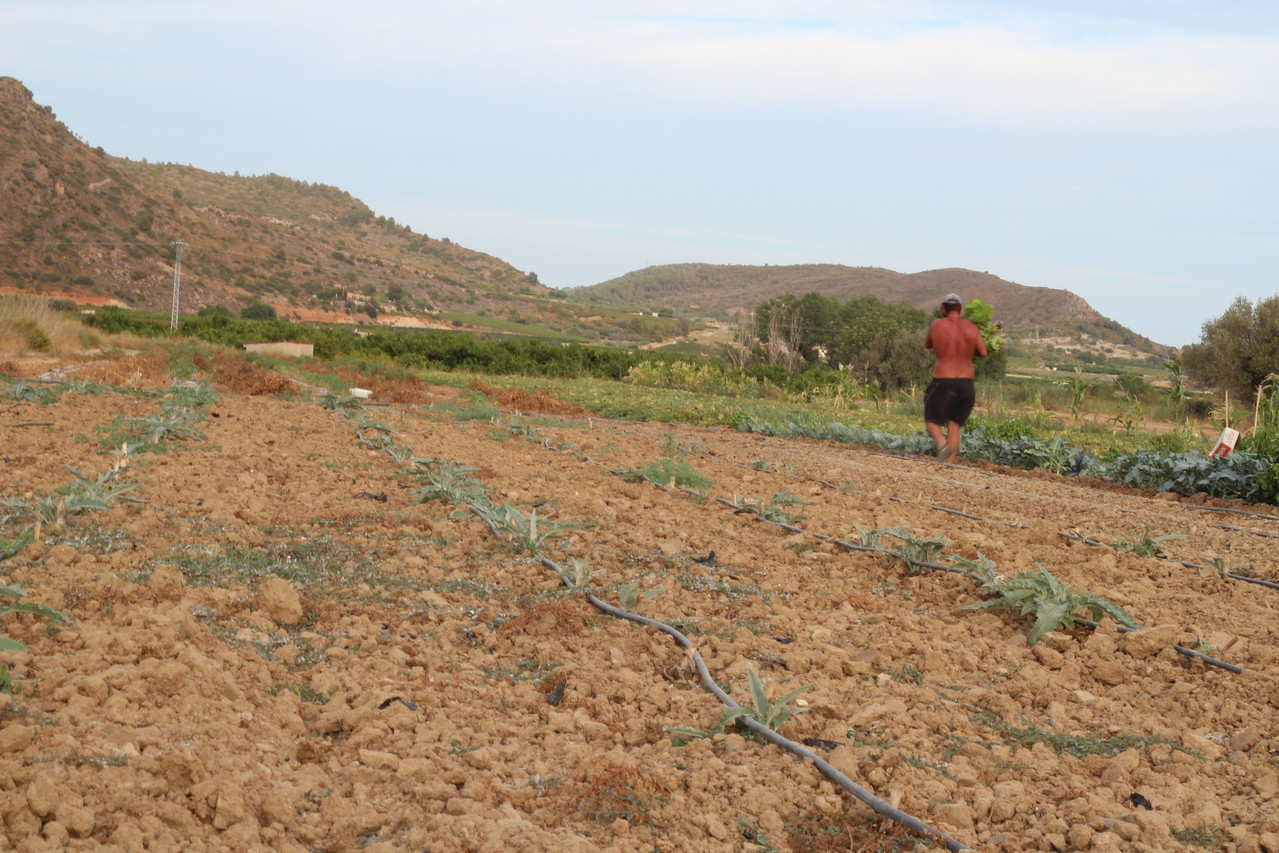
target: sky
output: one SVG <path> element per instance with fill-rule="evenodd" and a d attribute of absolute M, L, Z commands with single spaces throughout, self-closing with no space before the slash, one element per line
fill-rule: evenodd
<path fill-rule="evenodd" d="M 179 163 L 228 174 L 274 174 L 339 187 L 402 225 L 500 258 L 552 287 L 579 288 L 659 263 L 840 264 L 911 272 L 964 266 L 1023 284 L 1072 290 L 1103 314 L 1162 344 L 1197 343 L 1203 326 L 1241 296 L 1254 301 L 1279 293 L 1279 5 L 1271 0 L 949 0 L 346 0 L 4 0 L 0 5 L 0 75 L 16 77 L 86 143 L 127 159 Z"/>

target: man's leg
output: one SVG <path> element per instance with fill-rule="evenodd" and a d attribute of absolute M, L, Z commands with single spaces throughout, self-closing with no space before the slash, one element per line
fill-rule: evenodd
<path fill-rule="evenodd" d="M 950 443 L 950 435 L 955 435 L 957 440 L 957 425 L 952 422 L 948 424 L 947 434 L 943 436 L 943 426 L 930 422 L 926 422 L 926 431 L 935 444 L 937 458 L 944 463 L 953 456 L 955 452 Z"/>
<path fill-rule="evenodd" d="M 947 425 L 946 434 L 947 452 L 945 452 L 945 458 L 950 459 L 957 459 L 959 455 L 959 450 L 962 427 L 957 422 L 951 421 Z"/>
<path fill-rule="evenodd" d="M 926 429 L 927 433 L 934 443 L 937 451 L 940 451 L 946 444 L 946 440 L 942 433 L 943 427 L 932 422 L 926 422 Z"/>

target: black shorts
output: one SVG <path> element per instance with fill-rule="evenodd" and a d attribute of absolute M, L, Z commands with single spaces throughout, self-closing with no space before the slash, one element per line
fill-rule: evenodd
<path fill-rule="evenodd" d="M 927 387 L 924 398 L 924 418 L 926 422 L 944 426 L 951 422 L 964 425 L 972 412 L 975 402 L 975 386 L 973 378 L 934 378 Z"/>

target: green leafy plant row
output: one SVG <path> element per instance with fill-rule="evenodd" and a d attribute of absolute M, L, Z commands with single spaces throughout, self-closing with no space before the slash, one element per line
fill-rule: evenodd
<path fill-rule="evenodd" d="M 1237 451 L 1226 458 L 1211 458 L 1197 450 L 1182 452 L 1146 448 L 1107 454 L 1101 459 L 1069 444 L 1059 436 L 1048 439 L 1022 434 L 1000 439 L 981 427 L 964 435 L 963 455 L 1022 469 L 1040 468 L 1062 474 L 1076 474 L 1107 479 L 1137 488 L 1191 495 L 1205 492 L 1212 497 L 1279 504 L 1279 460 Z M 736 425 L 745 431 L 787 437 L 801 437 L 863 445 L 874 445 L 893 452 L 922 454 L 931 452 L 932 442 L 923 435 L 902 436 L 840 423 L 822 424 L 744 419 Z"/>

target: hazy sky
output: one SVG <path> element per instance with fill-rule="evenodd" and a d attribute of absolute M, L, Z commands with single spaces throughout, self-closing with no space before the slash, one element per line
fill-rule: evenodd
<path fill-rule="evenodd" d="M 1203 321 L 1221 314 L 1236 296 L 1259 299 L 1279 292 L 1279 3 L 1193 0 L 1029 0 L 943 2 L 827 0 L 347 0 L 3 0 L 0 4 L 0 74 L 17 77 L 79 137 L 118 156 L 336 185 L 412 229 L 500 257 L 556 288 L 594 284 L 649 265 L 684 262 L 882 266 L 902 272 L 965 266 L 1024 284 L 1070 289 L 1112 318 L 1167 345 L 1196 342 Z"/>

